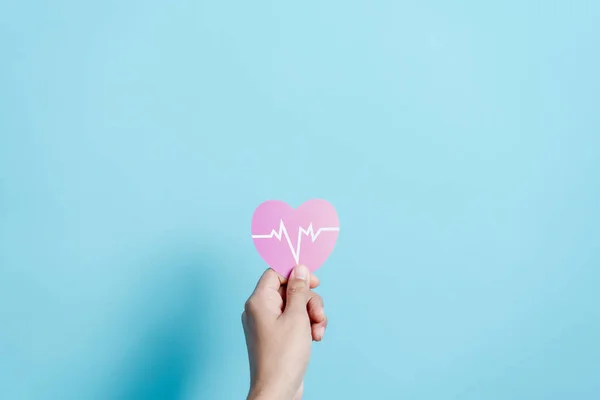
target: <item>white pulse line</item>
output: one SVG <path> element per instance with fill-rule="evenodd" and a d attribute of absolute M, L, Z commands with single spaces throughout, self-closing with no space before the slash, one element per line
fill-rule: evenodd
<path fill-rule="evenodd" d="M 318 229 L 316 233 L 315 233 L 311 222 L 306 230 L 300 226 L 299 228 L 297 246 L 296 252 L 294 248 L 285 226 L 283 220 L 281 220 L 278 232 L 274 228 L 270 234 L 252 235 L 252 239 L 270 239 L 274 237 L 280 241 L 284 235 L 285 237 L 293 257 L 297 265 L 299 263 L 302 233 L 307 236 L 310 235 L 312 242 L 315 242 L 321 232 L 326 232 L 339 231 L 339 227 L 326 227 Z"/>

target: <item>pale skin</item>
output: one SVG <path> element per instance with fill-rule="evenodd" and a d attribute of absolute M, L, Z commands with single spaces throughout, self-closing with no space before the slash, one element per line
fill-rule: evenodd
<path fill-rule="evenodd" d="M 246 303 L 242 318 L 249 356 L 251 385 L 247 400 L 301 400 L 303 393 L 303 381 L 310 357 L 312 341 L 322 341 L 327 324 L 322 298 L 312 290 L 319 285 L 319 280 L 305 266 L 298 266 L 292 272 L 288 280 L 270 269 L 263 274 L 254 291 Z"/>

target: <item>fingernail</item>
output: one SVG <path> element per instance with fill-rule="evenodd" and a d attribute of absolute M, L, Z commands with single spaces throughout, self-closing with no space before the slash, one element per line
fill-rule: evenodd
<path fill-rule="evenodd" d="M 319 327 L 317 331 L 317 334 L 319 338 L 319 340 L 322 340 L 324 336 L 325 331 L 325 327 Z"/>
<path fill-rule="evenodd" d="M 303 265 L 298 265 L 294 270 L 294 277 L 303 280 L 307 280 L 307 279 L 309 275 L 309 271 L 307 267 Z"/>

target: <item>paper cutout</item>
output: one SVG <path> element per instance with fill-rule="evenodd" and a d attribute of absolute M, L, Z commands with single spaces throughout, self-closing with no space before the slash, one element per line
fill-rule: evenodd
<path fill-rule="evenodd" d="M 336 210 L 329 202 L 321 199 L 314 199 L 306 202 L 296 209 L 293 208 L 283 201 L 273 200 L 267 201 L 258 206 L 253 215 L 251 228 L 252 236 L 255 246 L 261 256 L 271 268 L 283 276 L 288 277 L 292 269 L 297 265 L 302 264 L 308 267 L 313 272 L 322 266 L 333 250 L 338 237 L 339 229 L 339 222 Z"/>

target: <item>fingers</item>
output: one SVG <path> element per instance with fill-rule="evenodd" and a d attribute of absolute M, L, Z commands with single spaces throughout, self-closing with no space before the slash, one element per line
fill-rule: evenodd
<path fill-rule="evenodd" d="M 287 284 L 288 279 L 280 275 L 272 269 L 268 267 L 265 271 L 259 280 L 256 287 L 255 292 L 264 289 L 269 289 L 276 290 L 285 298 L 286 289 L 285 285 Z M 310 276 L 310 288 L 312 289 L 316 288 L 320 285 L 320 281 L 318 277 L 311 273 Z"/>
<path fill-rule="evenodd" d="M 310 288 L 313 289 L 317 288 L 320 284 L 320 282 L 319 278 L 315 275 L 311 273 L 310 278 L 311 276 L 310 283 Z"/>
<path fill-rule="evenodd" d="M 278 290 L 279 293 L 284 301 L 285 301 L 286 297 L 287 287 L 286 288 L 287 279 L 284 278 L 280 276 L 282 279 L 282 285 Z M 315 275 L 311 273 L 310 288 L 310 289 L 314 289 L 318 287 L 320 285 L 320 281 L 318 277 Z"/>
<path fill-rule="evenodd" d="M 317 288 L 320 284 L 320 279 L 315 275 L 311 273 L 310 278 L 310 288 L 313 289 Z M 281 292 L 285 293 L 285 289 L 283 286 L 287 284 L 287 278 L 284 277 L 280 275 L 279 276 L 281 284 L 280 291 Z"/>
<path fill-rule="evenodd" d="M 286 302 L 284 314 L 303 313 L 307 313 L 307 304 L 309 300 L 310 290 L 310 272 L 307 267 L 301 265 L 294 268 L 287 283 Z"/>
<path fill-rule="evenodd" d="M 326 318 L 323 301 L 320 295 L 316 294 L 318 293 L 311 292 L 307 306 L 308 313 L 312 323 L 318 323 L 323 322 Z"/>
<path fill-rule="evenodd" d="M 327 326 L 327 318 L 325 312 L 322 298 L 317 294 L 309 290 L 319 286 L 320 282 L 318 278 L 308 271 L 306 267 L 297 267 L 297 269 L 305 269 L 310 277 L 307 288 L 306 280 L 300 278 L 305 274 L 298 274 L 297 270 L 291 275 L 289 280 L 269 268 L 265 271 L 257 283 L 255 291 L 249 300 L 246 308 L 257 302 L 256 294 L 262 299 L 269 300 L 268 302 L 261 301 L 260 309 L 282 312 L 285 310 L 308 311 L 308 315 L 311 322 L 311 327 L 313 340 L 318 341 L 322 340 Z M 291 306 L 287 300 L 289 295 L 293 298 Z M 279 293 L 273 297 L 273 293 Z"/>
<path fill-rule="evenodd" d="M 326 316 L 324 321 L 320 323 L 315 323 L 311 325 L 311 331 L 313 340 L 318 342 L 322 340 L 323 340 L 328 321 Z"/>
<path fill-rule="evenodd" d="M 284 302 L 282 297 L 280 294 L 281 284 L 280 275 L 271 269 L 267 269 L 260 278 L 253 293 L 247 301 L 245 307 L 245 311 L 254 314 L 267 312 L 269 315 L 277 317 L 282 313 Z"/>
<path fill-rule="evenodd" d="M 328 321 L 325 313 L 323 300 L 319 295 L 313 292 L 310 297 L 307 306 L 308 313 L 311 321 L 311 327 L 313 340 L 318 341 L 322 341 Z"/>
<path fill-rule="evenodd" d="M 273 269 L 268 268 L 263 274 L 259 280 L 256 286 L 255 292 L 263 290 L 273 290 L 278 291 L 281 287 L 285 280 L 277 273 Z"/>

